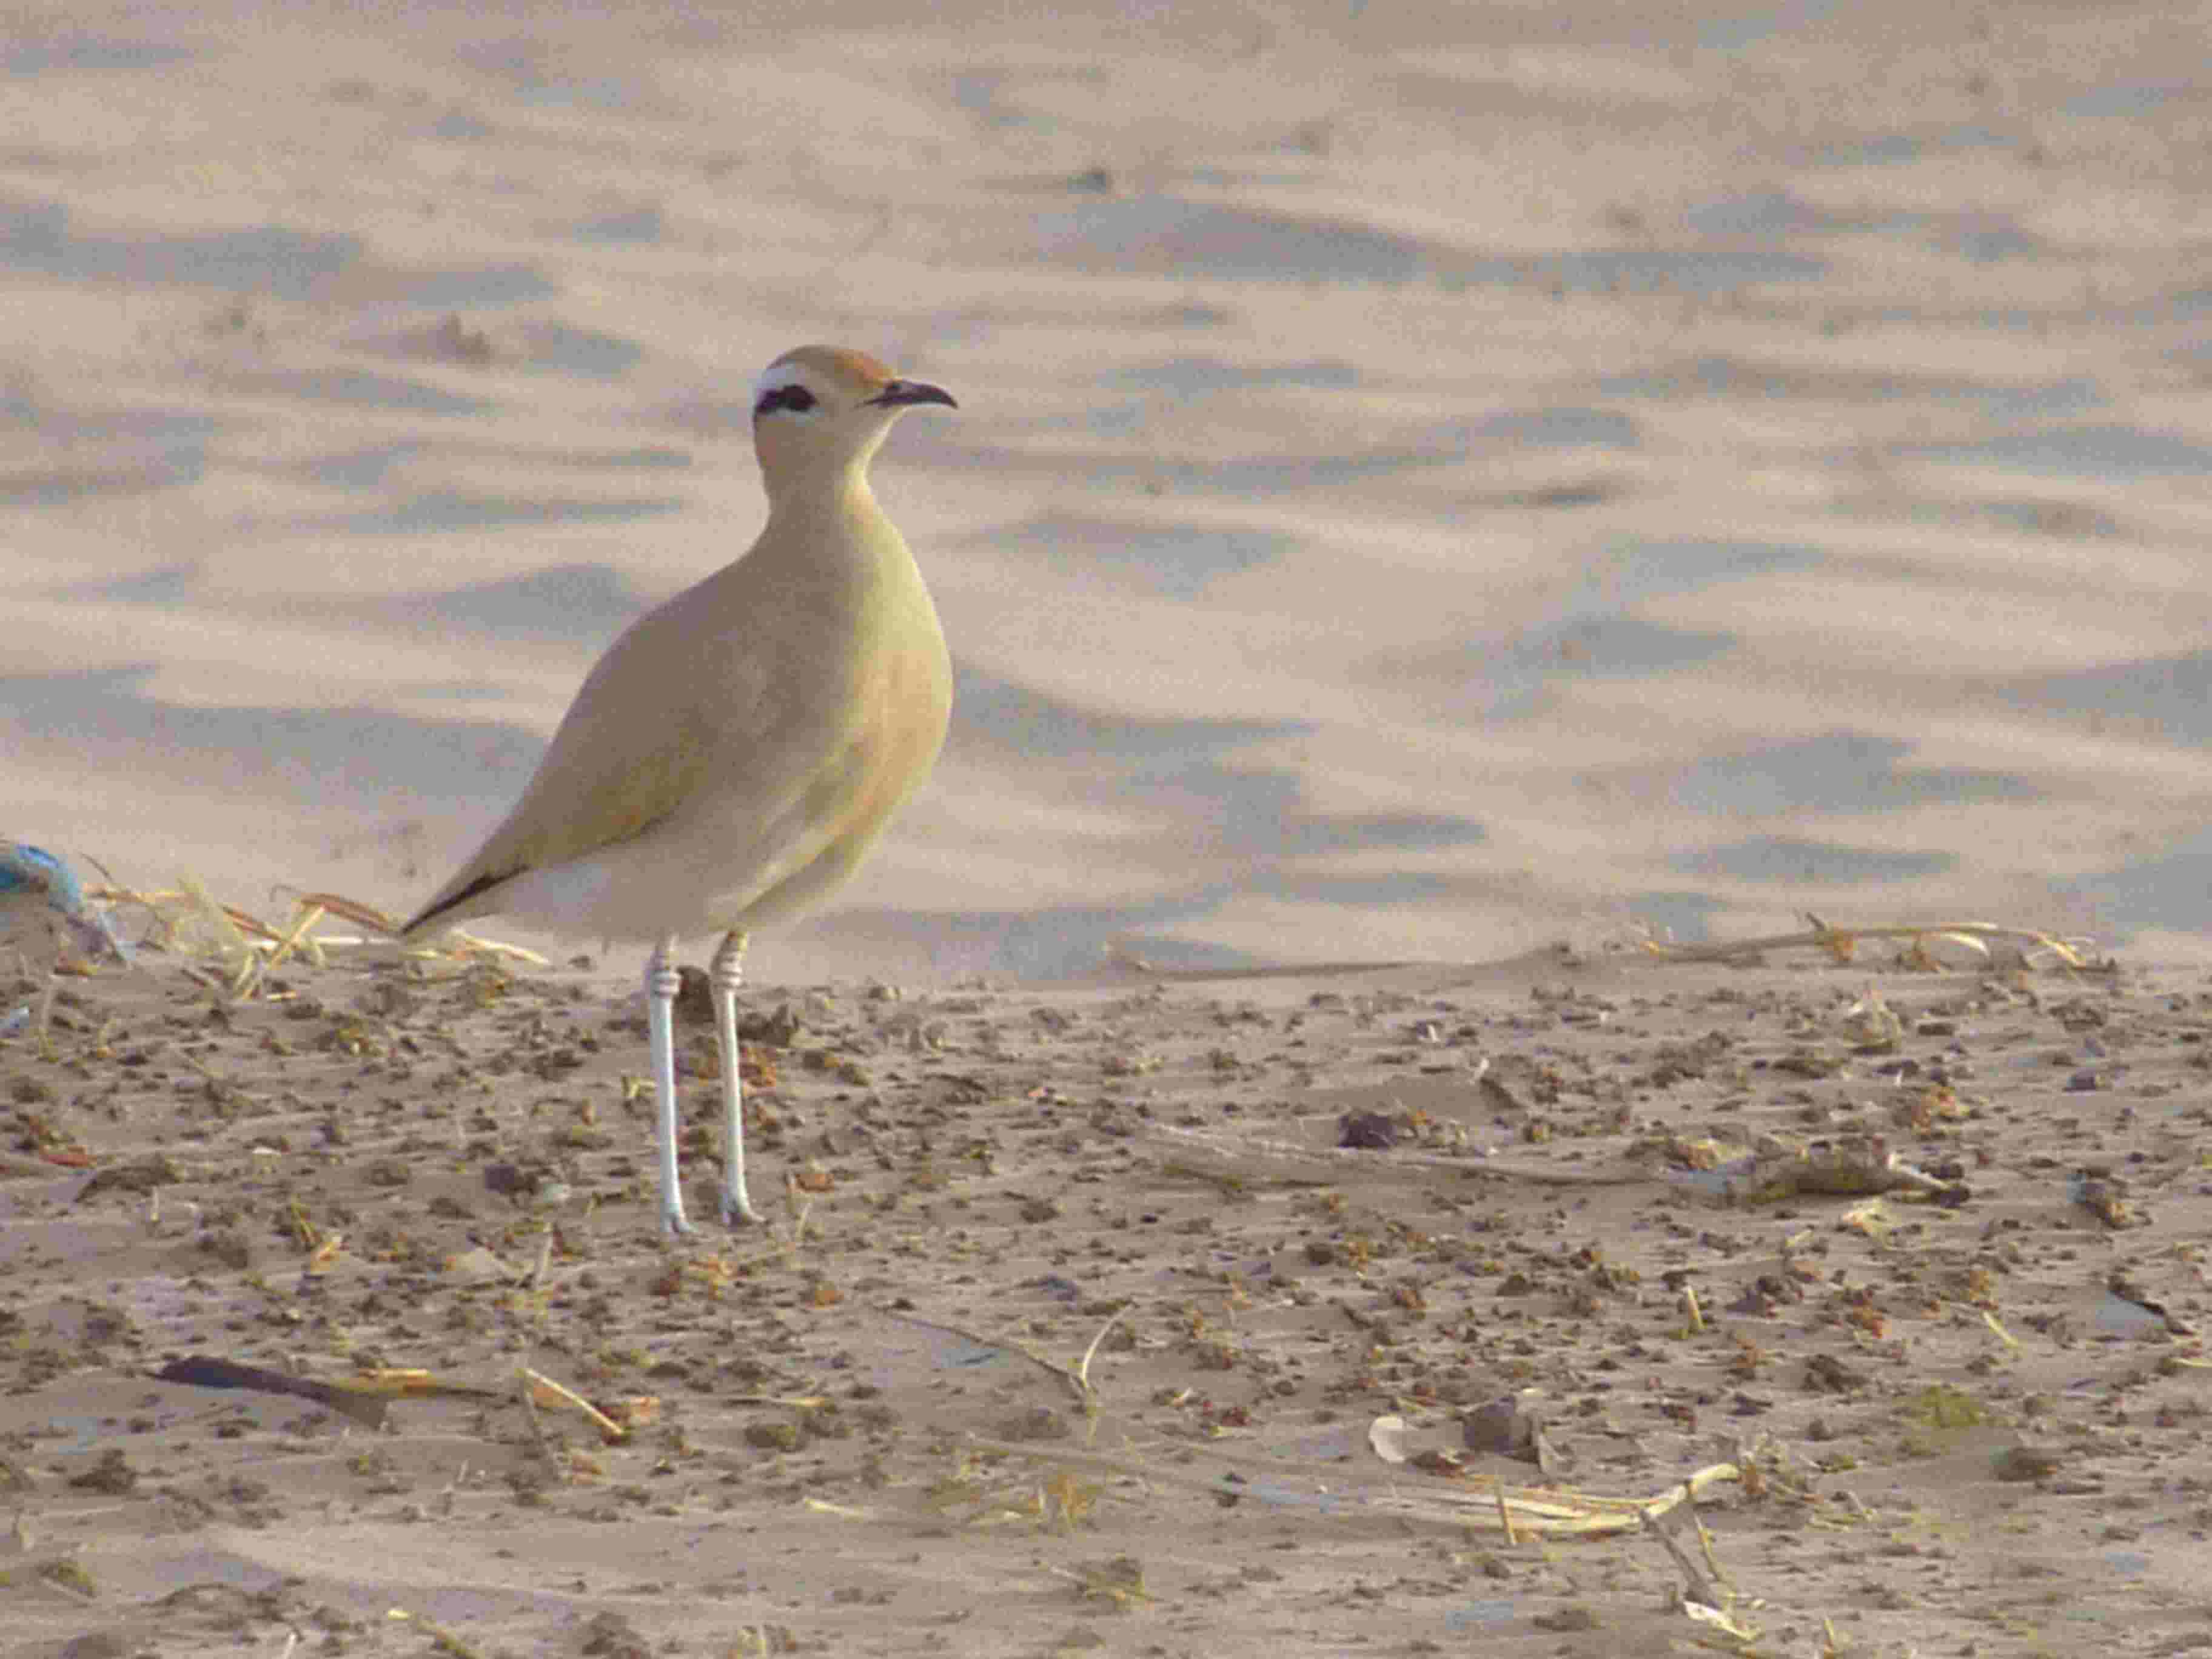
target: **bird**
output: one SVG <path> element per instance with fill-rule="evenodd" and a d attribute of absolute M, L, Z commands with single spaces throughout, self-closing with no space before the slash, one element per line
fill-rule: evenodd
<path fill-rule="evenodd" d="M 28 843 L 0 839 L 0 957 L 12 952 L 25 970 L 49 978 L 36 1024 L 43 1042 L 50 1018 L 53 991 L 51 973 L 59 966 L 76 967 L 107 957 L 128 964 L 131 957 L 105 915 L 93 908 L 75 872 L 64 859 Z M 29 1006 L 0 1018 L 0 1036 L 15 1036 L 32 1024 Z"/>
<path fill-rule="evenodd" d="M 398 931 L 404 940 L 466 918 L 502 914 L 560 934 L 651 945 L 644 971 L 649 1055 L 655 1091 L 661 1229 L 671 1237 L 690 1233 L 678 1173 L 672 1012 L 681 979 L 673 958 L 683 939 L 719 933 L 708 974 L 720 1061 L 726 1156 L 719 1207 L 725 1224 L 760 1220 L 745 1188 L 737 1005 L 749 934 L 815 906 L 846 881 L 939 757 L 952 705 L 951 663 L 936 610 L 908 545 L 874 499 L 867 467 L 898 416 L 920 406 L 959 407 L 942 387 L 896 375 L 877 358 L 852 349 L 807 344 L 778 356 L 752 388 L 751 428 L 768 503 L 767 521 L 749 551 L 632 623 L 591 669 L 517 804 L 471 859 Z"/>

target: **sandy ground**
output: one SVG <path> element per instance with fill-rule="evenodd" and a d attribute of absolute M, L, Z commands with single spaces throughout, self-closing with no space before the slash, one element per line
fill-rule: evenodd
<path fill-rule="evenodd" d="M 1504 965 L 921 992 L 819 988 L 778 1000 L 782 1030 L 757 1050 L 751 1156 L 767 1229 L 659 1242 L 634 1003 L 581 976 L 303 966 L 235 1005 L 169 963 L 72 987 L 58 1010 L 52 1060 L 9 1046 L 0 1451 L 9 1653 L 50 1655 L 358 1653 L 1315 1654 L 1692 1652 L 1683 1571 L 1653 1537 L 1504 1537 L 1494 1483 L 1648 1499 L 1723 1464 L 1676 1536 L 1699 1583 L 1776 1655 L 2157 1655 L 2202 1645 L 2212 1463 L 2205 1444 L 2203 1076 L 2212 1005 L 2196 973 L 1923 972 L 1805 957 L 1735 968 L 1550 952 Z M 292 1396 L 157 1380 L 179 1356 L 221 1358 L 320 1382 L 413 1367 L 459 1392 L 389 1401 L 380 1426 Z M 1765 1184 L 1792 1157 L 1879 1139 L 1942 1190 L 1790 1195 Z M 1543 1422 L 1544 1463 L 1469 1440 L 1465 1423 L 1516 1395 Z M 611 1443 L 574 1412 L 517 1401 L 526 1365 L 635 1424 Z M 695 1082 L 686 1139 L 695 1196 L 712 1177 L 712 1083 Z M 712 1036 L 697 1024 L 679 1036 L 687 1071 L 712 1073 Z M 1895 1022 L 1886 1044 L 1859 1006 L 1877 976 Z M 1370 1437 L 1389 1416 L 1414 1462 L 1385 1462 Z"/>
<path fill-rule="evenodd" d="M 1716 1558 L 1768 1653 L 2177 1653 L 2204 1644 L 2201 1175 L 2212 510 L 2203 17 L 2160 5 L 1059 7 L 520 8 L 131 7 L 19 5 L 0 33 L 0 832 L 92 860 L 139 890 L 190 876 L 272 921 L 316 890 L 405 911 L 510 804 L 587 664 L 629 617 L 744 547 L 760 520 L 744 394 L 763 362 L 802 339 L 856 344 L 957 392 L 958 416 L 903 423 L 877 471 L 939 598 L 961 683 L 947 757 L 842 907 L 754 948 L 755 1012 L 797 1012 L 755 1125 L 773 1230 L 666 1251 L 651 1233 L 635 958 L 431 981 L 340 955 L 232 1007 L 162 953 L 70 988 L 52 1051 L 0 1043 L 0 1502 L 6 1641 L 39 1653 L 457 1652 L 1663 1652 L 1684 1572 L 1656 1539 L 1506 1541 L 1461 1504 L 1494 1475 L 1644 1498 L 1741 1453 L 1758 1474 L 1705 1494 Z M 1979 917 L 2094 939 L 2118 976 L 1777 958 L 1754 969 L 1644 961 L 1638 933 L 1741 939 L 1808 912 L 1844 927 Z M 1700 1157 L 1869 1130 L 1964 1192 L 1723 1203 Z M 329 1380 L 382 1364 L 494 1391 L 398 1401 L 378 1429 L 301 1399 L 152 1380 L 188 1353 Z M 1467 1471 L 1380 1460 L 1370 1425 L 1395 1413 L 1417 1451 L 1457 1444 L 1462 1415 L 1520 1388 L 1542 1389 L 1557 1467 L 1469 1453 Z M 520 1363 L 610 1405 L 653 1396 L 624 1443 L 509 1402 Z M 1896 1052 L 1854 1052 L 1870 982 L 1904 1020 Z M 1200 981 L 1175 972 L 1383 961 L 1438 965 Z M 1334 1152 L 1342 1116 L 1403 1117 L 1397 1145 Z"/>

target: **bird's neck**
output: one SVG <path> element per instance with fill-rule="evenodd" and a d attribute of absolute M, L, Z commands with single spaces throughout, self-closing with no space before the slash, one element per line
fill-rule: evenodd
<path fill-rule="evenodd" d="M 803 528 L 866 530 L 883 521 L 883 515 L 871 489 L 864 459 L 845 466 L 784 476 L 767 482 L 770 528 L 781 531 Z"/>

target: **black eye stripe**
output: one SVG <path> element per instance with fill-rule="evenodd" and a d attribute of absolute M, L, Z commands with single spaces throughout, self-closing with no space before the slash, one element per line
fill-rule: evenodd
<path fill-rule="evenodd" d="M 787 410 L 800 413 L 811 410 L 817 404 L 814 395 L 802 386 L 792 385 L 776 388 L 763 394 L 757 405 L 755 414 L 757 417 L 778 410 Z"/>

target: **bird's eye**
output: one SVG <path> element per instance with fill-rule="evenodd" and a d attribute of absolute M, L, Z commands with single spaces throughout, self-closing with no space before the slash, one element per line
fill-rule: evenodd
<path fill-rule="evenodd" d="M 780 410 L 787 410 L 796 413 L 804 413 L 813 409 L 817 401 L 812 393 L 802 386 L 788 385 L 769 391 L 761 397 L 755 411 L 756 418 Z"/>

